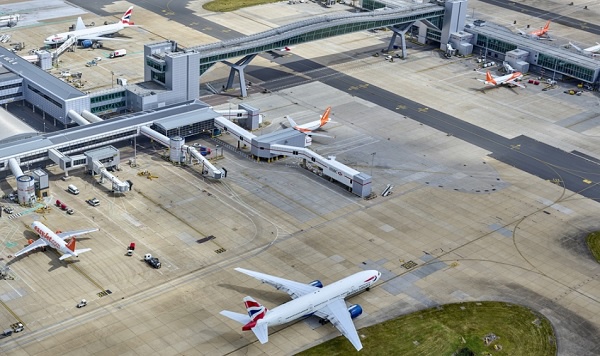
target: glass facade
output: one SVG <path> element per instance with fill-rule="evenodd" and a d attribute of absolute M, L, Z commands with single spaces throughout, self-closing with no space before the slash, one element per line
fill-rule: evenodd
<path fill-rule="evenodd" d="M 188 125 L 166 130 L 166 132 L 161 126 L 157 125 L 152 125 L 151 128 L 156 131 L 168 137 L 172 137 L 177 136 L 186 137 L 203 133 L 209 133 L 213 131 L 214 125 L 214 119 L 210 119 L 204 121 L 198 122 Z"/>
<path fill-rule="evenodd" d="M 387 27 L 405 23 L 413 22 L 424 18 L 424 14 L 408 14 L 405 16 L 392 19 L 379 20 L 342 24 L 307 32 L 279 41 L 265 44 L 260 46 L 228 52 L 200 59 L 200 76 L 215 63 L 232 58 L 245 56 L 251 54 L 259 53 L 279 48 L 341 35 L 375 28 Z M 435 23 L 441 22 L 438 18 L 444 16 L 444 10 L 442 9 L 437 12 L 427 14 L 429 20 Z"/>
<path fill-rule="evenodd" d="M 547 69 L 589 82 L 593 81 L 595 71 L 589 68 L 583 67 L 574 63 L 551 56 L 540 53 L 538 57 L 538 65 L 539 65 Z"/>
<path fill-rule="evenodd" d="M 501 53 L 505 53 L 513 50 L 518 48 L 517 46 L 511 43 L 501 41 L 478 33 L 476 45 L 485 49 L 495 51 Z"/>
<path fill-rule="evenodd" d="M 106 101 L 123 98 L 127 95 L 125 91 L 117 91 L 119 92 L 114 92 L 102 95 L 95 96 L 90 98 L 91 104 L 100 103 Z"/>
<path fill-rule="evenodd" d="M 116 112 L 121 109 L 126 107 L 126 90 L 120 90 L 95 96 L 90 98 L 91 106 L 91 113 L 98 114 Z"/>

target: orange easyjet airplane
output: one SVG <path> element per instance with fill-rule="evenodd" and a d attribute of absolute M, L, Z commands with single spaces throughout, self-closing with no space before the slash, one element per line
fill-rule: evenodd
<path fill-rule="evenodd" d="M 530 35 L 541 37 L 546 36 L 548 31 L 549 31 L 550 20 L 548 20 L 544 27 L 538 30 L 530 32 Z"/>
<path fill-rule="evenodd" d="M 515 85 L 525 89 L 525 86 L 517 81 L 523 76 L 521 72 L 516 72 L 503 76 L 495 77 L 488 71 L 487 71 L 485 80 L 477 79 L 487 85 L 497 86 L 505 84 L 510 85 Z"/>
<path fill-rule="evenodd" d="M 323 114 L 320 119 L 306 124 L 300 125 L 296 124 L 296 123 L 291 117 L 287 116 L 287 118 L 293 128 L 308 135 L 315 136 L 332 137 L 327 135 L 314 133 L 314 130 L 318 129 L 322 127 L 329 122 L 334 122 L 330 120 L 329 115 L 332 107 L 328 107 Z"/>

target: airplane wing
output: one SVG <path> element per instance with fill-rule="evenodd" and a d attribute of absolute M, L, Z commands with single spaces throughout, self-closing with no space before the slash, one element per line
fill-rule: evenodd
<path fill-rule="evenodd" d="M 84 235 L 85 234 L 97 231 L 100 230 L 97 228 L 93 228 L 91 229 L 77 230 L 65 232 L 57 233 L 58 237 L 64 240 L 68 239 L 74 236 Z"/>
<path fill-rule="evenodd" d="M 359 337 L 345 302 L 343 298 L 339 298 L 330 302 L 313 314 L 324 319 L 328 319 L 353 345 L 356 349 L 358 351 L 362 349 L 362 344 Z"/>
<path fill-rule="evenodd" d="M 517 86 L 522 88 L 526 88 L 526 86 L 515 80 L 511 80 L 504 83 L 509 84 Z"/>
<path fill-rule="evenodd" d="M 313 131 L 309 131 L 311 132 L 305 132 L 306 135 L 313 136 L 318 136 L 322 137 L 335 138 L 335 136 L 326 135 L 324 134 L 316 133 Z"/>
<path fill-rule="evenodd" d="M 288 280 L 281 278 L 261 273 L 248 270 L 241 268 L 235 268 L 236 271 L 246 274 L 274 287 L 278 290 L 282 290 L 286 292 L 294 299 L 299 297 L 313 292 L 319 289 L 319 288 L 306 284 Z"/>
<path fill-rule="evenodd" d="M 43 239 L 42 238 L 38 238 L 35 242 L 31 243 L 30 245 L 14 254 L 15 258 L 34 249 L 41 247 L 48 246 L 47 242 Z"/>

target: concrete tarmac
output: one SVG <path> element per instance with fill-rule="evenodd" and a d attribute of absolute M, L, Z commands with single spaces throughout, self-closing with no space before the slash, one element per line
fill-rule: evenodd
<path fill-rule="evenodd" d="M 311 149 L 374 176 L 374 192 L 380 193 L 387 184 L 395 185 L 391 196 L 364 200 L 304 169 L 292 157 L 269 163 L 252 161 L 245 150 L 221 149 L 213 140 L 195 140 L 213 149 L 214 164 L 228 168 L 228 178 L 217 182 L 201 177 L 199 166 L 179 167 L 163 159 L 164 148 L 140 138 L 135 151 L 126 143 L 121 144 L 122 169 L 117 176 L 134 181 L 134 190 L 123 196 L 112 196 L 107 185 L 82 172 L 72 172 L 68 182 L 55 167 L 49 167 L 53 199 L 59 198 L 75 209 L 77 215 L 69 216 L 54 207 L 49 214 L 15 206 L 15 217 L 0 219 L 4 263 L 33 236 L 25 226 L 35 219 L 62 231 L 97 226 L 100 230 L 77 243 L 93 249 L 72 262 L 59 262 L 54 251 L 37 252 L 9 263 L 14 280 L 0 283 L 0 323 L 4 326 L 22 319 L 26 331 L 0 340 L 3 352 L 9 355 L 103 354 L 291 354 L 339 334 L 335 328 L 309 320 L 270 329 L 270 342 L 261 346 L 252 334 L 241 332 L 240 325 L 217 314 L 222 309 L 244 312 L 242 298 L 249 294 L 270 308 L 290 300 L 288 295 L 232 270 L 239 266 L 302 282 L 320 279 L 325 285 L 362 269 L 378 269 L 384 278 L 374 289 L 349 300 L 362 305 L 365 313 L 354 321 L 359 328 L 428 307 L 463 301 L 498 300 L 523 304 L 551 319 L 557 335 L 559 354 L 599 354 L 600 316 L 600 268 L 585 249 L 585 234 L 598 229 L 598 201 L 573 190 L 573 179 L 547 181 L 523 170 L 530 155 L 548 162 L 548 156 L 559 155 L 552 165 L 534 165 L 540 177 L 548 166 L 567 176 L 590 180 L 589 189 L 596 189 L 595 166 L 581 163 L 575 156 L 596 163 L 600 145 L 595 117 L 598 113 L 596 92 L 574 97 L 532 86 L 522 90 L 501 88 L 480 92 L 472 59 L 442 59 L 433 48 L 410 49 L 408 60 L 391 62 L 371 56 L 373 48 L 383 48 L 390 34 L 366 32 L 298 46 L 290 56 L 258 58 L 250 71 L 254 87 L 274 89 L 264 95 L 257 88 L 249 98 L 232 100 L 215 108 L 222 109 L 244 102 L 261 109 L 266 124 L 254 134 L 269 133 L 286 125 L 285 114 L 302 123 L 314 120 L 329 105 L 335 122 L 324 127 L 336 139 L 315 138 Z M 277 3 L 211 17 L 218 24 L 227 21 L 236 29 L 242 24 L 289 21 L 298 12 L 318 11 L 318 5 Z M 139 22 L 153 36 L 166 25 L 142 10 Z M 146 252 L 160 257 L 164 267 L 156 271 L 141 260 Z M 222 83 L 228 72 L 218 66 L 207 75 L 207 80 Z M 65 191 L 67 184 L 76 184 L 82 193 L 75 197 Z M 101 200 L 100 207 L 90 207 L 83 200 L 94 196 Z M 4 193 L 16 188 L 15 180 L 0 183 Z M 293 79 L 281 79 L 264 73 L 293 73 Z M 138 244 L 133 257 L 124 255 L 130 242 Z M 82 297 L 90 302 L 84 309 L 74 308 Z M 235 139 L 225 134 L 220 139 L 235 147 Z M 570 170 L 562 166 L 567 159 L 577 163 Z M 174 23 L 172 33 L 185 32 L 180 24 Z M 148 169 L 152 178 L 137 174 Z M 460 118 L 463 126 L 450 125 Z M 137 166 L 126 164 L 135 157 Z"/>

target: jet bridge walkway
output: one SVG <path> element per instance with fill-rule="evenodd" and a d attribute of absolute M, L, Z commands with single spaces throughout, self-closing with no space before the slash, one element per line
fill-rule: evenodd
<path fill-rule="evenodd" d="M 257 54 L 289 46 L 370 29 L 389 27 L 401 34 L 402 42 L 402 54 L 406 53 L 404 34 L 416 21 L 424 20 L 436 24 L 440 29 L 445 11 L 443 6 L 428 4 L 412 4 L 395 9 L 390 8 L 380 11 L 357 13 L 344 13 L 321 16 L 293 23 L 252 35 L 219 42 L 190 47 L 178 47 L 170 54 L 174 57 L 189 55 L 199 60 L 199 77 L 216 63 L 222 62 L 229 66 L 231 70 L 226 89 L 232 88 L 236 71 L 239 75 L 240 85 L 243 97 L 247 96 L 244 74 L 244 69 Z M 146 59 L 147 68 L 158 76 L 164 75 L 167 65 L 165 59 L 158 56 L 148 55 Z M 243 57 L 235 63 L 228 62 L 229 59 Z"/>

